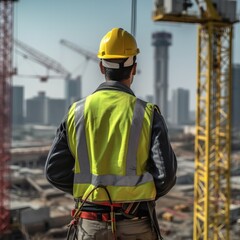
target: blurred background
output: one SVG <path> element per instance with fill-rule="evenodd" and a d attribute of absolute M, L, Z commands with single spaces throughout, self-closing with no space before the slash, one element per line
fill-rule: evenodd
<path fill-rule="evenodd" d="M 10 169 L 12 182 L 10 196 L 11 222 L 15 224 L 16 231 L 12 229 L 17 239 L 63 239 L 66 234 L 66 226 L 70 219 L 70 211 L 74 205 L 72 197 L 53 188 L 46 181 L 43 175 L 43 170 L 47 155 L 57 129 L 70 104 L 74 101 L 85 97 L 90 94 L 105 80 L 100 72 L 96 56 L 101 38 L 110 30 L 115 27 L 121 27 L 130 32 L 134 31 L 140 52 L 137 59 L 138 69 L 132 88 L 136 96 L 159 105 L 166 120 L 173 147 L 179 160 L 178 180 L 177 184 L 166 199 L 158 200 L 158 217 L 166 239 L 192 239 L 194 152 L 197 71 L 197 24 L 176 23 L 153 21 L 153 17 L 156 1 L 137 0 L 133 10 L 133 1 L 127 0 L 40 0 L 21 0 L 14 3 L 14 16 L 13 20 L 14 36 L 13 61 L 14 74 L 12 78 L 12 145 L 11 152 L 12 156 Z M 232 195 L 231 199 L 233 206 L 231 218 L 231 239 L 237 239 L 240 233 L 240 186 L 239 182 L 240 164 L 240 108 L 236 106 L 240 99 L 240 24 L 234 24 L 232 63 L 234 90 L 233 94 L 234 107 L 233 120 L 234 138 L 232 142 L 232 166 L 231 171 Z M 240 9 L 240 0 L 237 0 L 236 20 L 238 20 Z M 163 84 L 156 84 L 158 78 L 165 79 Z M 158 54 L 162 54 L 163 60 L 158 60 Z M 193 11 L 197 11 L 197 7 L 193 5 Z M 164 94 L 165 98 L 161 99 Z"/>

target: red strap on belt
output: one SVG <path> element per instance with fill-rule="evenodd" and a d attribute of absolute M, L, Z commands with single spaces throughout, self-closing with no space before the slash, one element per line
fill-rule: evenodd
<path fill-rule="evenodd" d="M 123 204 L 121 203 L 112 203 L 112 205 L 108 202 L 100 202 L 102 203 L 93 202 L 98 205 L 101 204 L 99 205 L 109 206 L 118 207 L 122 207 Z"/>
<path fill-rule="evenodd" d="M 88 212 L 84 212 L 84 211 L 80 213 L 79 217 L 84 219 L 93 220 L 104 221 L 108 222 L 106 221 L 111 221 L 110 213 L 104 213 Z M 102 218 L 100 219 L 99 220 L 99 215 Z"/>

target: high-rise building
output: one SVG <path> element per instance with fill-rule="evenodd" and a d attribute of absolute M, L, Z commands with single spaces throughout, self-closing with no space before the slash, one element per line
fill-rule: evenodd
<path fill-rule="evenodd" d="M 67 108 L 75 101 L 80 100 L 82 96 L 81 95 L 81 78 L 82 77 L 78 76 L 74 79 L 73 79 L 69 77 L 65 79 L 65 83 L 66 85 L 65 89 L 66 103 L 66 108 Z"/>
<path fill-rule="evenodd" d="M 58 99 L 48 98 L 48 121 L 47 121 L 49 125 L 58 126 L 63 118 L 66 112 L 66 103 L 65 99 Z"/>
<path fill-rule="evenodd" d="M 161 112 L 166 120 L 168 119 L 168 65 L 169 59 L 168 54 L 169 56 L 168 51 L 169 47 L 172 43 L 172 34 L 167 32 L 155 32 L 152 36 L 152 45 L 155 47 L 154 58 L 154 101 L 159 107 Z"/>
<path fill-rule="evenodd" d="M 232 70 L 232 127 L 235 129 L 240 130 L 240 109 L 239 105 L 240 101 L 240 64 L 234 64 Z"/>
<path fill-rule="evenodd" d="M 26 122 L 29 123 L 45 125 L 48 124 L 48 113 L 47 108 L 48 100 L 45 94 L 45 92 L 39 92 L 37 96 L 27 100 L 26 103 Z"/>
<path fill-rule="evenodd" d="M 177 125 L 184 125 L 189 123 L 189 90 L 180 88 L 173 90 L 171 108 L 172 106 L 172 113 L 171 120 L 172 124 Z"/>
<path fill-rule="evenodd" d="M 39 92 L 37 96 L 27 100 L 27 111 L 26 121 L 27 123 L 45 125 L 49 125 L 58 126 L 63 118 L 66 112 L 66 100 L 64 99 L 60 99 L 48 98 L 45 94 L 45 92 Z"/>
<path fill-rule="evenodd" d="M 24 90 L 23 86 L 13 86 L 12 91 L 12 121 L 13 125 L 22 125 L 24 122 Z"/>

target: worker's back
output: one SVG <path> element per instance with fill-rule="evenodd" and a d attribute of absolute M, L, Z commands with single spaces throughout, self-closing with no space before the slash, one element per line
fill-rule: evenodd
<path fill-rule="evenodd" d="M 85 136 L 86 148 L 86 153 L 83 155 L 83 142 L 76 137 L 73 143 L 72 150 L 78 158 L 77 164 L 76 179 L 82 179 L 84 175 L 88 175 L 88 181 L 78 180 L 75 181 L 75 197 L 79 197 L 86 196 L 93 188 L 93 186 L 101 185 L 108 186 L 111 196 L 113 202 L 130 202 L 138 200 L 154 200 L 156 195 L 155 188 L 152 176 L 147 172 L 146 167 L 149 153 L 151 133 L 151 124 L 153 113 L 153 105 L 138 99 L 133 95 L 117 90 L 107 89 L 109 90 L 99 90 L 89 96 L 83 101 L 78 102 L 70 110 L 70 116 L 72 111 L 76 112 L 74 121 L 69 118 L 69 122 L 75 122 L 72 124 L 68 124 L 69 137 L 73 131 L 77 132 L 77 135 Z M 95 193 L 91 195 L 89 200 L 101 202 L 108 200 L 106 195 L 102 189 L 97 189 Z M 84 123 L 79 119 L 84 119 Z"/>
<path fill-rule="evenodd" d="M 164 195 L 173 187 L 176 181 L 176 172 L 177 164 L 175 155 L 170 144 L 164 119 L 157 106 L 138 99 L 130 88 L 136 73 L 137 63 L 137 55 L 140 51 L 133 36 L 121 28 L 114 28 L 103 37 L 100 43 L 98 54 L 100 71 L 105 77 L 106 81 L 97 88 L 94 93 L 82 100 L 72 104 L 67 115 L 63 120 L 59 127 L 48 157 L 46 165 L 46 176 L 50 183 L 63 191 L 73 194 L 76 204 L 74 219 L 70 225 L 70 230 L 74 228 L 74 238 L 77 234 L 80 239 L 122 239 L 126 240 L 135 239 L 144 240 L 149 239 L 153 240 L 162 239 L 159 228 L 155 208 L 155 200 Z"/>
<path fill-rule="evenodd" d="M 92 169 L 94 174 L 110 174 L 125 175 L 125 161 L 127 153 L 128 143 L 132 121 L 135 102 L 136 102 L 136 98 L 129 94 L 116 91 L 102 90 L 91 95 L 86 99 L 84 115 L 87 141 L 89 144 L 89 156 L 93 164 Z M 111 164 L 112 160 L 115 164 Z"/>

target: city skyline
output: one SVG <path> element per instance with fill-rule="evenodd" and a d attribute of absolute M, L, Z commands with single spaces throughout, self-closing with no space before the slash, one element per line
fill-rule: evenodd
<path fill-rule="evenodd" d="M 119 1 L 104 0 L 100 2 L 96 0 L 89 1 L 87 0 L 59 0 L 57 6 L 55 1 L 51 0 L 34 1 L 24 0 L 15 4 L 15 11 L 14 32 L 15 38 L 20 40 L 44 53 L 60 62 L 73 76 L 80 75 L 82 78 L 82 95 L 85 96 L 94 91 L 103 80 L 103 75 L 100 74 L 97 63 L 90 61 L 85 61 L 85 57 L 70 51 L 59 44 L 60 39 L 67 39 L 77 44 L 81 47 L 94 53 L 97 53 L 99 43 L 103 35 L 113 27 L 122 27 L 130 32 L 131 24 L 131 1 L 127 0 Z M 136 38 L 140 49 L 140 53 L 138 57 L 138 64 L 139 74 L 135 75 L 135 80 L 132 87 L 136 95 L 142 98 L 148 95 L 153 95 L 154 89 L 154 71 L 153 66 L 154 56 L 154 49 L 152 45 L 152 33 L 160 31 L 166 31 L 171 33 L 173 37 L 173 44 L 169 50 L 169 94 L 174 87 L 190 88 L 190 110 L 195 108 L 196 85 L 197 39 L 197 25 L 189 24 L 163 23 L 154 23 L 151 16 L 154 6 L 153 1 L 137 0 L 137 19 Z M 50 79 L 46 82 L 41 82 L 35 78 L 30 78 L 30 75 L 47 75 L 46 69 L 27 59 L 23 59 L 14 49 L 14 65 L 18 70 L 19 75 L 29 75 L 29 77 L 14 76 L 13 81 L 14 85 L 23 84 L 26 89 L 26 97 L 31 97 L 39 91 L 46 91 L 49 96 L 58 98 L 64 96 L 65 88 L 63 78 L 55 79 Z M 238 43 L 240 42 L 240 27 L 238 23 L 235 27 L 233 50 L 233 63 L 240 63 L 240 47 Z M 238 10 L 240 6 L 240 0 L 238 0 Z M 50 72 L 51 76 L 55 74 Z"/>
<path fill-rule="evenodd" d="M 18 86 L 13 86 L 13 96 L 12 100 L 13 105 L 12 120 L 13 125 L 35 124 L 46 125 L 51 125 L 58 126 L 60 122 L 63 118 L 66 113 L 69 106 L 69 99 L 71 99 L 70 105 L 74 101 L 81 99 L 80 95 L 77 96 L 75 95 L 76 91 L 71 91 L 62 98 L 56 98 L 48 96 L 45 91 L 40 91 L 35 95 L 30 98 L 26 98 L 24 94 L 25 90 L 24 86 Z M 168 116 L 163 115 L 166 120 L 170 125 L 179 126 L 185 124 L 193 124 L 193 122 L 190 122 L 188 117 L 190 113 L 189 104 L 189 89 L 177 88 L 172 91 L 170 95 L 171 99 L 169 102 L 169 111 Z M 175 93 L 182 91 L 187 92 L 188 96 L 183 103 L 184 104 L 180 103 L 182 98 L 175 99 Z M 73 90 L 72 86 L 79 86 L 78 81 L 80 79 L 74 79 L 75 81 L 71 80 L 72 83 L 68 86 Z M 180 112 L 184 109 L 183 113 Z"/>

